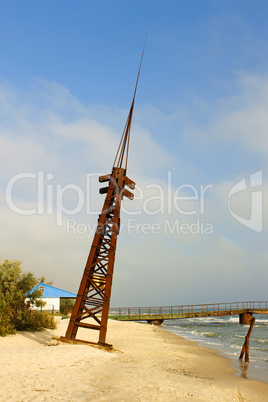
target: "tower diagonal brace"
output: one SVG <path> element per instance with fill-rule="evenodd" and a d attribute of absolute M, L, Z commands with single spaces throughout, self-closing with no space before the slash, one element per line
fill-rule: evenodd
<path fill-rule="evenodd" d="M 65 338 L 71 340 L 75 340 L 79 327 L 88 328 L 99 330 L 99 339 L 98 344 L 105 346 L 111 292 L 117 239 L 119 233 L 120 221 L 120 213 L 121 201 L 125 192 L 130 193 L 125 189 L 125 182 L 129 185 L 130 179 L 127 178 L 125 169 L 114 167 L 109 179 L 109 184 L 102 211 L 99 218 L 96 231 L 80 285 L 75 303 L 66 333 Z M 86 324 L 82 321 L 91 317 L 97 324 Z"/>

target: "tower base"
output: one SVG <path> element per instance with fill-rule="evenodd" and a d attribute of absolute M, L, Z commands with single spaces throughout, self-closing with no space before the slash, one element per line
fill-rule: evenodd
<path fill-rule="evenodd" d="M 113 345 L 105 343 L 97 343 L 83 340 L 75 339 L 70 339 L 62 336 L 60 337 L 52 337 L 51 340 L 57 342 L 57 344 L 63 343 L 74 344 L 82 344 L 94 347 L 100 349 L 105 350 L 111 352 L 115 352 L 116 350 L 117 349 L 113 348 Z"/>

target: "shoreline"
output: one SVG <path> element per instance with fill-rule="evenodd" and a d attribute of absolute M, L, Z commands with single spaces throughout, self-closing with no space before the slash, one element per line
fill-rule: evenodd
<path fill-rule="evenodd" d="M 237 356 L 230 356 L 229 353 L 219 346 L 218 348 L 216 344 L 212 346 L 204 340 L 200 341 L 188 338 L 174 332 L 166 326 L 162 327 L 161 326 L 161 330 L 166 331 L 175 335 L 183 339 L 188 340 L 196 344 L 197 346 L 206 348 L 211 349 L 217 352 L 221 356 L 225 358 L 229 361 L 230 366 L 233 368 L 234 372 L 233 374 L 239 378 L 243 378 L 247 380 L 260 382 L 263 383 L 268 383 L 268 379 L 266 375 L 268 371 L 261 367 L 255 366 L 250 359 L 250 363 L 245 363 L 244 358 L 243 360 L 239 360 L 240 351 L 237 352 Z"/>
<path fill-rule="evenodd" d="M 216 356 L 219 360 L 220 365 L 221 363 L 220 370 L 223 375 L 231 376 L 238 380 L 242 382 L 240 383 L 246 386 L 244 387 L 250 389 L 252 385 L 256 384 L 260 385 L 260 389 L 268 391 L 268 382 L 257 379 L 247 378 L 247 363 L 237 360 L 237 365 L 235 365 L 235 361 L 229 357 L 219 350 L 208 345 L 200 345 L 197 341 L 188 339 L 176 334 L 165 328 L 161 329 L 159 327 L 158 331 L 166 332 L 172 336 L 170 337 L 174 337 L 174 343 L 176 343 L 176 338 L 180 338 L 180 346 L 184 345 L 188 348 L 192 348 L 194 352 L 199 356 L 208 354 L 211 356 Z M 212 374 L 215 374 L 214 370 Z"/>
<path fill-rule="evenodd" d="M 57 330 L 48 330 L 32 333 L 23 332 L 0 339 L 0 352 L 2 367 L 0 383 L 1 391 L 0 400 L 25 401 L 45 400 L 80 401 L 186 401 L 190 400 L 209 401 L 264 401 L 268 393 L 268 384 L 244 379 L 234 375 L 235 370 L 230 366 L 230 360 L 222 356 L 216 350 L 198 345 L 193 341 L 185 339 L 168 331 L 146 324 L 131 322 L 108 321 L 107 343 L 112 343 L 117 352 L 111 353 L 84 345 L 59 344 L 58 346 L 49 346 L 51 337 L 64 335 L 69 320 L 60 320 Z M 91 336 L 92 331 L 81 328 L 80 338 L 95 341 Z"/>

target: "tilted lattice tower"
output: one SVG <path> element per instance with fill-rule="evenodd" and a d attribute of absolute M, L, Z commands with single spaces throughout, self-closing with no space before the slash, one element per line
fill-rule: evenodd
<path fill-rule="evenodd" d="M 72 340 L 78 342 L 85 342 L 111 348 L 111 345 L 106 344 L 106 337 L 112 285 L 117 239 L 120 228 L 120 212 L 121 202 L 124 196 L 132 200 L 135 196 L 126 188 L 135 189 L 135 183 L 126 176 L 128 157 L 130 133 L 134 104 L 140 72 L 144 52 L 143 48 L 133 99 L 117 152 L 115 158 L 111 174 L 99 177 L 100 182 L 107 182 L 107 186 L 100 189 L 100 194 L 106 194 L 106 196 L 102 210 L 98 220 L 98 225 L 93 240 L 74 306 L 65 337 L 61 337 L 62 340 Z M 77 332 L 80 327 L 89 329 L 99 331 L 99 339 L 97 343 L 76 339 Z M 92 318 L 93 321 L 88 322 L 87 318 Z"/>

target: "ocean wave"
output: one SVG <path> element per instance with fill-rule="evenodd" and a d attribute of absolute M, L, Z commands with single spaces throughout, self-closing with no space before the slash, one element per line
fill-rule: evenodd
<path fill-rule="evenodd" d="M 226 321 L 234 323 L 238 323 L 239 321 L 239 317 L 234 317 L 232 316 L 227 319 L 229 320 L 226 320 Z"/>
<path fill-rule="evenodd" d="M 179 326 L 175 325 L 171 325 L 163 324 L 163 327 L 167 327 L 169 329 L 176 329 L 181 328 Z"/>
<path fill-rule="evenodd" d="M 250 340 L 260 343 L 268 343 L 268 340 L 261 339 L 257 338 L 259 339 L 253 338 Z"/>
<path fill-rule="evenodd" d="M 217 337 L 217 334 L 216 334 L 212 332 L 201 332 L 201 335 L 204 336 L 212 338 Z"/>
<path fill-rule="evenodd" d="M 231 344 L 229 346 L 230 348 L 241 349 L 241 345 Z"/>
<path fill-rule="evenodd" d="M 256 324 L 263 323 L 264 324 L 268 324 L 268 319 L 262 319 L 256 318 Z"/>
<path fill-rule="evenodd" d="M 229 355 L 232 356 L 237 356 L 237 352 L 231 352 L 233 353 L 229 352 L 226 352 L 225 350 L 225 354 L 229 356 Z"/>
<path fill-rule="evenodd" d="M 209 345 L 213 345 L 218 347 L 221 346 L 219 347 L 224 347 L 225 345 L 221 343 L 216 342 L 212 342 L 206 341 L 206 344 Z"/>
<path fill-rule="evenodd" d="M 265 352 L 268 352 L 268 349 L 266 348 L 255 347 L 251 346 L 251 349 L 254 350 Z M 263 360 L 265 360 L 264 358 Z"/>
<path fill-rule="evenodd" d="M 206 323 L 215 323 L 219 322 L 220 323 L 224 323 L 225 319 L 226 318 L 220 317 L 197 317 L 195 318 L 189 318 L 181 320 L 183 323 L 183 325 L 192 324 L 194 323 L 196 325 L 203 325 Z"/>
<path fill-rule="evenodd" d="M 201 332 L 197 330 L 192 330 L 188 332 L 190 333 L 189 334 L 195 335 L 199 336 L 202 335 L 202 332 Z"/>

